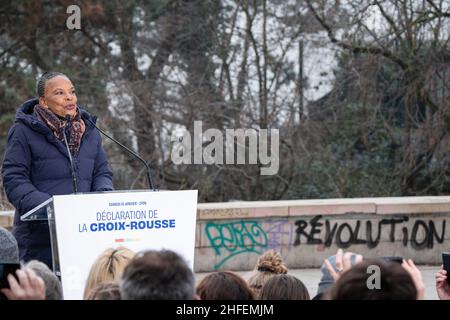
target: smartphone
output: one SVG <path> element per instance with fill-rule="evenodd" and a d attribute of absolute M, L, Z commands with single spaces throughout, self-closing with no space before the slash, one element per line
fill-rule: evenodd
<path fill-rule="evenodd" d="M 448 252 L 442 252 L 443 267 L 447 272 L 447 283 L 449 283 L 450 285 L 450 253 Z"/>
<path fill-rule="evenodd" d="M 16 276 L 16 270 L 21 268 L 21 265 L 16 263 L 0 263 L 0 288 L 9 288 L 9 283 L 7 277 L 10 274 L 14 274 L 12 275 Z"/>
<path fill-rule="evenodd" d="M 396 262 L 401 264 L 403 261 L 403 257 L 399 256 L 386 256 L 381 258 L 384 260 L 390 262 Z"/>

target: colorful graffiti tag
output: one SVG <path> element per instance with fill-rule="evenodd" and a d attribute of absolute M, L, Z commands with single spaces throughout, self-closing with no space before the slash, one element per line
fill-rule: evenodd
<path fill-rule="evenodd" d="M 261 254 L 268 247 L 268 238 L 266 233 L 256 221 L 250 221 L 246 221 L 230 222 L 222 223 L 208 222 L 205 226 L 205 231 L 206 235 L 217 255 L 223 257 L 220 262 L 214 265 L 215 270 L 219 268 L 228 260 L 237 255 L 244 253 L 254 253 Z"/>

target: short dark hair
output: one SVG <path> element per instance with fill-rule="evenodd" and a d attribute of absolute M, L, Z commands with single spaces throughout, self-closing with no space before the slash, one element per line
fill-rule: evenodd
<path fill-rule="evenodd" d="M 254 300 L 254 294 L 244 279 L 243 279 L 238 275 L 229 271 L 223 271 L 219 272 L 214 272 L 204 277 L 197 286 L 196 292 L 201 300 Z"/>
<path fill-rule="evenodd" d="M 407 271 L 398 262 L 391 262 L 380 259 L 374 260 L 366 260 L 357 264 L 343 274 L 338 280 L 325 294 L 324 299 L 341 300 L 417 300 L 417 290 L 411 277 Z M 368 271 L 368 267 L 376 264 L 380 269 L 380 289 L 373 288 L 373 289 L 368 288 L 367 281 L 371 274 Z"/>
<path fill-rule="evenodd" d="M 285 274 L 279 274 L 271 277 L 263 286 L 259 295 L 259 299 L 264 300 L 311 300 L 307 289 L 303 282 L 299 279 L 291 275 Z"/>
<path fill-rule="evenodd" d="M 44 97 L 45 91 L 45 85 L 47 81 L 57 76 L 62 76 L 68 78 L 65 74 L 58 72 L 44 72 L 38 80 L 36 86 L 36 92 L 39 98 L 40 97 Z"/>
<path fill-rule="evenodd" d="M 150 250 L 138 254 L 127 266 L 123 273 L 120 288 L 122 299 L 127 300 L 189 300 L 194 299 L 195 291 L 195 279 L 192 271 L 182 257 L 176 253 L 170 250 Z"/>

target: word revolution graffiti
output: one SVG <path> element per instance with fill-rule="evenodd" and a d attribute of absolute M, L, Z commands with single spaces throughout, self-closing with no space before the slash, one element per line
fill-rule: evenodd
<path fill-rule="evenodd" d="M 374 221 L 369 220 L 365 221 L 365 235 L 361 229 L 362 222 L 358 219 L 353 226 L 349 223 L 345 222 L 341 223 L 328 220 L 321 222 L 322 216 L 318 215 L 308 221 L 304 220 L 296 220 L 295 225 L 297 226 L 294 246 L 300 245 L 302 237 L 306 238 L 306 244 L 322 244 L 327 247 L 331 246 L 334 241 L 337 246 L 341 248 L 347 248 L 354 244 L 366 244 L 368 248 L 374 248 L 379 244 L 382 232 L 386 228 L 388 228 L 389 234 L 389 242 L 395 242 L 396 228 L 399 224 L 402 235 L 400 239 L 405 247 L 410 242 L 411 246 L 416 249 L 433 248 L 435 238 L 438 243 L 443 243 L 445 234 L 446 220 L 442 221 L 441 227 L 438 231 L 433 220 L 429 220 L 428 222 L 418 219 L 406 226 L 400 226 L 410 219 L 406 216 Z M 323 238 L 318 236 L 325 231 Z M 412 230 L 408 229 L 412 224 Z"/>
<path fill-rule="evenodd" d="M 215 270 L 219 268 L 229 259 L 239 254 L 246 252 L 253 252 L 259 254 L 261 254 L 268 245 L 268 237 L 257 221 L 240 221 L 238 222 L 216 223 L 210 222 L 205 225 L 205 233 L 215 251 L 218 256 L 223 256 L 222 260 L 214 266 Z"/>

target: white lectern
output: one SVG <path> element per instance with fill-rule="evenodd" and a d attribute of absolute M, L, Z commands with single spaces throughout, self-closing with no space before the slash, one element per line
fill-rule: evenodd
<path fill-rule="evenodd" d="M 48 220 L 51 243 L 53 270 L 62 280 L 64 299 L 82 299 L 86 279 L 93 263 L 100 254 L 108 248 L 114 248 L 124 246 L 136 252 L 148 249 L 170 249 L 184 257 L 193 270 L 194 259 L 197 200 L 197 190 L 177 191 L 140 191 L 118 191 L 95 193 L 85 193 L 55 196 L 21 216 L 22 221 Z"/>

